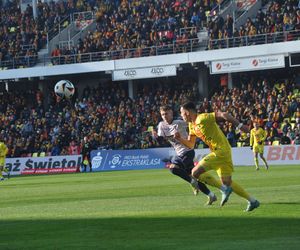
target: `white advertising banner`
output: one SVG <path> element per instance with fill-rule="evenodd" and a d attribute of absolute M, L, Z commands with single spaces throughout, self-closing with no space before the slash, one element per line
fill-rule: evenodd
<path fill-rule="evenodd" d="M 177 72 L 176 71 L 176 67 L 175 65 L 172 65 L 168 66 L 158 66 L 146 68 L 134 68 L 130 69 L 118 70 L 113 71 L 112 76 L 112 80 L 114 81 L 127 80 L 131 80 L 149 78 L 154 78 L 170 76 L 176 76 Z"/>
<path fill-rule="evenodd" d="M 79 168 L 81 164 L 82 160 L 82 155 L 71 155 L 67 156 L 62 156 L 40 157 L 35 157 L 13 158 L 6 158 L 6 167 L 10 172 L 11 175 L 15 175 L 38 174 L 61 173 L 72 172 L 76 172 Z"/>
<path fill-rule="evenodd" d="M 284 68 L 285 66 L 285 60 L 284 55 L 271 55 L 269 56 L 260 56 L 245 58 L 241 58 L 229 60 L 225 60 L 213 61 L 211 62 L 211 66 L 210 68 L 211 74 L 217 74 L 235 72 L 251 71 L 258 70 L 269 69 L 280 68 Z"/>
<path fill-rule="evenodd" d="M 300 145 L 283 145 L 279 146 L 265 146 L 264 151 L 264 156 L 270 165 L 284 165 L 282 164 L 291 165 L 300 165 Z M 240 147 L 236 148 L 232 148 L 232 152 L 233 164 L 236 166 L 254 166 L 253 151 L 248 147 Z M 208 149 L 196 149 L 196 160 L 199 161 L 203 157 L 211 151 Z M 262 162 L 259 163 L 262 164 Z"/>

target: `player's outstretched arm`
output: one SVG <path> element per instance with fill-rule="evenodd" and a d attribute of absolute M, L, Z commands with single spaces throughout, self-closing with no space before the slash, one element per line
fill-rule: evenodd
<path fill-rule="evenodd" d="M 181 143 L 187 147 L 193 149 L 195 145 L 196 140 L 196 136 L 193 136 L 189 135 L 187 139 L 186 139 L 182 137 L 181 136 L 179 132 L 177 132 L 174 134 L 174 138 L 178 140 Z"/>
<path fill-rule="evenodd" d="M 228 113 L 226 112 L 215 112 L 215 117 L 217 121 L 223 121 L 225 120 L 231 123 L 238 129 L 246 133 L 249 133 L 249 127 L 240 122 Z"/>

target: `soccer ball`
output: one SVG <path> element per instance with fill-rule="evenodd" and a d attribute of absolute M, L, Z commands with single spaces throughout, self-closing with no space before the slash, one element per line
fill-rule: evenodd
<path fill-rule="evenodd" d="M 64 98 L 71 99 L 75 92 L 75 88 L 73 84 L 70 81 L 66 80 L 59 80 L 55 85 L 54 90 L 55 94 L 61 98 Z"/>

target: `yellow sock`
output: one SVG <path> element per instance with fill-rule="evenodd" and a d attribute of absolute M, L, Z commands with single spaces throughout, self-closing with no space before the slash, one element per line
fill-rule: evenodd
<path fill-rule="evenodd" d="M 199 178 L 199 181 L 203 182 L 209 185 L 217 188 L 220 189 L 222 185 L 221 181 L 217 179 L 210 174 L 206 172 L 202 174 L 201 174 Z"/>
<path fill-rule="evenodd" d="M 266 158 L 261 158 L 264 163 L 265 167 L 268 168 L 268 165 L 265 159 Z"/>
<path fill-rule="evenodd" d="M 255 156 L 254 160 L 256 168 L 259 168 L 259 164 L 257 156 L 256 158 Z"/>
<path fill-rule="evenodd" d="M 238 184 L 233 181 L 232 180 L 231 186 L 233 190 L 233 192 L 242 197 L 248 200 L 249 202 L 250 200 L 250 195 Z"/>

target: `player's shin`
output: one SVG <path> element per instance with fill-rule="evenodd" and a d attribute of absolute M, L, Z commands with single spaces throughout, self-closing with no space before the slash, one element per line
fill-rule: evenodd
<path fill-rule="evenodd" d="M 267 170 L 269 169 L 268 163 L 267 162 L 263 155 L 260 156 Z"/>
<path fill-rule="evenodd" d="M 4 180 L 3 173 L 2 175 L 3 167 L 4 166 L 0 166 L 0 180 Z"/>
<path fill-rule="evenodd" d="M 219 189 L 221 189 L 222 184 L 221 181 L 215 178 L 210 174 L 207 172 L 204 173 L 199 176 L 199 181 L 200 181 L 209 185 L 215 187 Z"/>
<path fill-rule="evenodd" d="M 231 187 L 233 190 L 233 192 L 249 201 L 252 201 L 253 200 L 249 194 L 238 184 L 236 182 L 232 181 L 231 186 Z"/>
<path fill-rule="evenodd" d="M 259 164 L 258 157 L 255 157 L 254 160 L 256 168 L 256 170 L 259 170 Z"/>

